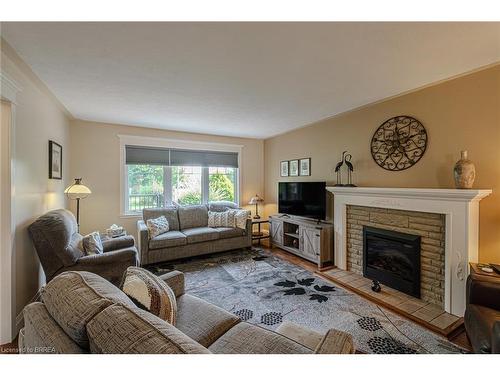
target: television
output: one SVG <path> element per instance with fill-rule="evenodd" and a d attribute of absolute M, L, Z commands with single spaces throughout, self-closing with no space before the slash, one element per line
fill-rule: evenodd
<path fill-rule="evenodd" d="M 278 191 L 278 210 L 280 214 L 285 214 L 305 217 L 318 220 L 325 220 L 326 216 L 326 182 L 279 182 Z"/>

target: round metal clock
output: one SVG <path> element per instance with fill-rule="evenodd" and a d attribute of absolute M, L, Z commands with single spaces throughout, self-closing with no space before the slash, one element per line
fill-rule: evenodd
<path fill-rule="evenodd" d="M 424 127 L 419 121 L 412 117 L 408 116 L 396 116 L 384 122 L 374 133 L 371 143 L 371 153 L 374 160 L 380 167 L 390 171 L 401 171 L 409 168 L 418 162 L 422 157 L 426 149 L 428 140 L 426 131 Z"/>

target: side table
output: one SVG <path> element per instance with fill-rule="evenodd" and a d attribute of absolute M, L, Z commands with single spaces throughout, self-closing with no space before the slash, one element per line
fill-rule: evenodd
<path fill-rule="evenodd" d="M 252 229 L 256 224 L 257 228 L 257 231 L 252 231 L 252 241 L 258 241 L 258 245 L 260 245 L 262 239 L 266 239 L 270 238 L 270 235 L 268 230 L 263 230 L 261 229 L 261 225 L 265 223 L 269 223 L 269 219 L 252 219 Z"/>
<path fill-rule="evenodd" d="M 483 276 L 486 276 L 500 279 L 500 274 L 499 274 L 495 272 L 489 273 L 481 270 L 481 267 L 486 266 L 484 267 L 489 267 L 489 264 L 477 263 L 471 263 L 473 262 L 469 263 L 471 268 L 471 273 Z"/>

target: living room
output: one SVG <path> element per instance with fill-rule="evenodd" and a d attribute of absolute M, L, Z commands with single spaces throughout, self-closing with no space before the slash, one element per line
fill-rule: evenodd
<path fill-rule="evenodd" d="M 267 354 L 262 361 L 273 361 L 273 354 L 354 354 L 348 358 L 378 357 L 363 354 L 441 354 L 500 354 L 500 199 L 495 192 L 500 186 L 500 22 L 269 22 L 18 22 L 19 16 L 1 22 L 1 171 L 0 336 L 1 353 L 24 354 L 71 354 Z M 451 356 L 424 356 L 430 363 L 444 357 L 452 364 Z"/>

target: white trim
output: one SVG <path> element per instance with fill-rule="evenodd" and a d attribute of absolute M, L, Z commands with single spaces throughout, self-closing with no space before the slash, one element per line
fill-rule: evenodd
<path fill-rule="evenodd" d="M 164 204 L 166 205 L 167 203 L 172 201 L 173 193 L 171 182 L 172 176 L 172 169 L 170 168 L 164 168 L 164 173 L 163 178 L 164 178 L 163 182 L 164 194 Z M 169 183 L 166 182 L 168 181 Z"/>
<path fill-rule="evenodd" d="M 135 213 L 131 213 L 129 214 L 124 214 L 119 216 L 119 218 L 126 219 L 132 219 L 136 218 L 138 219 L 142 219 L 142 214 Z"/>
<path fill-rule="evenodd" d="M 13 280 L 14 275 L 12 270 L 14 249 L 15 213 L 14 187 L 15 179 L 15 128 L 17 95 L 22 89 L 14 80 L 7 76 L 4 72 L 0 72 L 0 98 L 5 101 L 9 102 L 11 105 L 10 123 L 7 128 L 0 131 L 6 133 L 5 137 L 0 137 L 2 143 L 0 149 L 7 151 L 5 155 L 5 160 L 0 160 L 3 163 L 8 163 L 5 165 L 6 173 L 1 175 L 0 198 L 2 202 L 0 215 L 2 215 L 0 222 L 0 337 L 0 345 L 11 342 L 17 332 L 15 329 L 15 315 L 14 290 L 15 284 Z"/>
<path fill-rule="evenodd" d="M 1 81 L 0 90 L 0 97 L 5 100 L 13 104 L 17 104 L 17 93 L 23 90 L 22 89 L 21 86 L 15 81 L 3 72 L 0 72 L 0 83 Z"/>
<path fill-rule="evenodd" d="M 130 217 L 139 216 L 135 213 L 126 211 L 128 195 L 124 193 L 128 190 L 127 168 L 125 162 L 125 145 L 173 148 L 192 150 L 218 151 L 223 152 L 234 152 L 238 154 L 238 165 L 237 178 L 235 190 L 235 196 L 236 204 L 240 205 L 242 173 L 241 162 L 244 145 L 202 141 L 196 141 L 180 139 L 164 138 L 149 137 L 129 135 L 123 135 L 119 134 L 120 152 L 120 217 Z M 208 185 L 202 181 L 202 189 L 208 190 Z"/>
<path fill-rule="evenodd" d="M 125 163 L 126 158 L 125 155 L 125 145 L 120 137 L 120 146 L 119 151 L 120 155 L 119 160 L 119 166 L 118 166 L 120 173 L 120 216 L 123 217 L 128 216 L 132 216 L 126 212 L 125 207 L 128 207 L 128 194 L 124 194 L 128 189 L 127 167 Z"/>
<path fill-rule="evenodd" d="M 201 192 L 202 204 L 206 204 L 208 203 L 209 191 L 209 172 L 208 167 L 202 167 L 201 170 Z"/>
<path fill-rule="evenodd" d="M 365 196 L 385 198 L 406 198 L 410 199 L 412 198 L 434 200 L 461 201 L 461 202 L 478 201 L 491 194 L 493 190 L 485 189 L 448 189 L 426 188 L 387 188 L 365 187 L 327 187 L 328 191 L 346 196 L 357 196 L 361 195 Z"/>
<path fill-rule="evenodd" d="M 334 194 L 334 205 L 335 265 L 342 269 L 347 269 L 347 246 L 346 209 L 347 205 L 354 205 L 445 214 L 446 219 L 445 230 L 446 234 L 445 243 L 445 291 L 444 306 L 446 311 L 457 316 L 463 316 L 465 310 L 466 280 L 469 271 L 468 262 L 478 262 L 479 228 L 479 201 L 491 194 L 492 190 L 427 189 L 399 188 L 365 188 L 327 187 L 327 190 Z"/>

